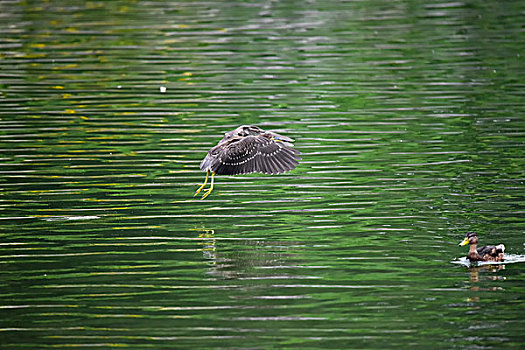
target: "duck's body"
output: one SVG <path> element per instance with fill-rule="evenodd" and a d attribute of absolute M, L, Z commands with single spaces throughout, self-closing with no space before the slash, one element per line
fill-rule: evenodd
<path fill-rule="evenodd" d="M 467 232 L 465 239 L 458 245 L 462 246 L 468 244 L 469 244 L 469 251 L 466 257 L 471 261 L 495 261 L 497 262 L 504 261 L 504 255 L 505 247 L 502 243 L 496 246 L 488 245 L 490 246 L 483 246 L 479 248 L 477 246 L 479 240 L 476 233 L 472 232 Z"/>

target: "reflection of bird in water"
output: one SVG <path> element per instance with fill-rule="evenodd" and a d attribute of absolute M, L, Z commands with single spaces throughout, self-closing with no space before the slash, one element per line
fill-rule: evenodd
<path fill-rule="evenodd" d="M 206 198 L 213 190 L 214 175 L 226 175 L 249 174 L 255 172 L 269 174 L 277 174 L 286 172 L 292 170 L 299 164 L 300 156 L 300 152 L 294 149 L 292 143 L 294 140 L 290 138 L 270 131 L 266 131 L 256 126 L 249 126 L 243 125 L 232 131 L 226 133 L 224 137 L 216 146 L 211 149 L 203 160 L 200 165 L 200 169 L 206 172 L 206 177 L 203 185 L 198 188 L 194 196 L 200 193 L 207 183 L 209 176 L 211 172 L 211 181 L 210 188 L 204 192 L 202 199 Z"/>
<path fill-rule="evenodd" d="M 205 258 L 206 258 L 215 262 L 216 258 L 216 242 L 214 238 L 215 231 L 212 229 L 203 229 L 202 228 L 203 232 L 199 234 L 199 239 L 202 239 L 201 244 L 203 245 L 202 252 Z"/>
<path fill-rule="evenodd" d="M 499 264 L 497 265 L 489 265 L 470 267 L 468 270 L 470 274 L 469 281 L 472 282 L 480 282 L 480 273 L 495 273 L 506 268 L 504 264 Z M 491 275 L 484 275 L 484 279 L 493 281 L 504 280 L 507 278 L 503 276 Z M 492 287 L 483 290 L 501 290 L 501 287 Z M 479 286 L 472 286 L 471 289 L 479 290 Z"/>
<path fill-rule="evenodd" d="M 497 262 L 504 261 L 504 255 L 505 247 L 502 243 L 496 246 L 484 246 L 477 249 L 478 239 L 476 232 L 467 232 L 465 239 L 458 245 L 463 246 L 469 243 L 469 251 L 466 257 L 471 261 L 493 261 Z"/>

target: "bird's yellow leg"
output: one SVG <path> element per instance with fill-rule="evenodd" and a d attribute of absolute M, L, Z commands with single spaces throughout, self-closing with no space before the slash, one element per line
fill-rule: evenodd
<path fill-rule="evenodd" d="M 211 179 L 210 188 L 206 190 L 201 199 L 201 200 L 206 198 L 213 190 L 214 186 L 214 177 L 215 173 L 213 171 L 211 174 Z"/>
<path fill-rule="evenodd" d="M 206 172 L 206 177 L 204 182 L 196 191 L 194 195 L 194 197 L 198 195 L 200 193 L 207 183 L 209 174 L 209 171 Z"/>

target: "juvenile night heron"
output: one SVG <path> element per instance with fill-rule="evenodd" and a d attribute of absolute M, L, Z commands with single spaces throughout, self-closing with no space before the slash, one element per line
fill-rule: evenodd
<path fill-rule="evenodd" d="M 204 192 L 201 199 L 205 199 L 213 190 L 214 180 L 214 175 L 228 175 L 247 174 L 255 172 L 269 174 L 277 174 L 286 172 L 292 170 L 299 164 L 300 156 L 300 152 L 294 149 L 292 143 L 294 140 L 290 138 L 270 131 L 266 131 L 256 126 L 251 126 L 243 125 L 232 131 L 226 133 L 224 137 L 215 147 L 211 148 L 206 156 L 200 164 L 200 169 L 206 172 L 206 177 L 203 184 L 198 188 L 194 195 L 195 196 L 201 192 L 207 184 L 210 173 L 211 173 L 211 183 L 209 188 Z"/>

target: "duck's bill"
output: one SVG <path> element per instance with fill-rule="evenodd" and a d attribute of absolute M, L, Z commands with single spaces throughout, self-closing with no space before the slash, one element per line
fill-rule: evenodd
<path fill-rule="evenodd" d="M 469 240 L 467 236 L 463 241 L 459 243 L 459 246 L 463 246 L 469 244 Z"/>

